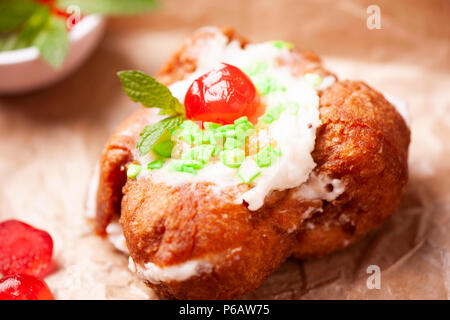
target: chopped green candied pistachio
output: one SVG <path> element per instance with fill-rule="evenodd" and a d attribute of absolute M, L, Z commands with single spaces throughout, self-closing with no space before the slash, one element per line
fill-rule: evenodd
<path fill-rule="evenodd" d="M 170 158 L 171 156 L 172 150 L 174 146 L 174 144 L 173 142 L 169 140 L 170 141 L 165 141 L 158 143 L 153 146 L 152 151 L 157 155 L 166 158 Z"/>
<path fill-rule="evenodd" d="M 247 158 L 242 164 L 239 168 L 237 172 L 238 175 L 244 183 L 248 184 L 250 183 L 261 174 L 262 171 L 261 171 L 253 159 L 249 158 Z"/>
<path fill-rule="evenodd" d="M 127 177 L 132 179 L 136 177 L 140 172 L 142 170 L 142 166 L 138 164 L 131 164 L 128 166 L 127 173 Z"/>
<path fill-rule="evenodd" d="M 192 144 L 197 145 L 201 145 L 208 136 L 204 131 L 199 131 L 201 132 L 195 133 L 193 135 L 193 140 Z"/>
<path fill-rule="evenodd" d="M 182 160 L 172 160 L 169 165 L 168 167 L 168 171 L 181 171 L 182 164 Z"/>
<path fill-rule="evenodd" d="M 222 133 L 224 136 L 225 137 L 234 137 L 236 136 L 236 132 L 235 129 L 233 130 L 229 130 Z"/>
<path fill-rule="evenodd" d="M 190 166 L 182 166 L 181 171 L 187 173 L 189 173 L 195 175 L 197 174 L 197 170 L 194 168 Z"/>
<path fill-rule="evenodd" d="M 263 121 L 268 124 L 272 123 L 273 121 L 278 120 L 282 111 L 284 111 L 284 107 L 280 104 L 279 105 L 272 107 L 269 108 L 266 113 L 263 117 Z"/>
<path fill-rule="evenodd" d="M 198 149 L 198 160 L 205 164 L 209 161 L 210 157 L 213 155 L 215 148 L 215 146 L 209 145 L 203 145 L 196 147 L 193 149 Z"/>
<path fill-rule="evenodd" d="M 209 131 L 214 130 L 221 126 L 221 124 L 212 122 L 203 122 L 203 127 L 204 125 L 205 130 Z"/>
<path fill-rule="evenodd" d="M 234 121 L 234 124 L 238 125 L 239 124 L 245 123 L 249 123 L 248 118 L 247 116 L 243 116 L 239 118 Z"/>
<path fill-rule="evenodd" d="M 254 157 L 254 158 L 256 162 L 259 167 L 266 167 L 271 166 L 274 161 L 275 161 L 277 157 L 281 156 L 281 151 L 276 149 L 274 149 L 269 145 L 260 150 Z"/>
<path fill-rule="evenodd" d="M 238 168 L 244 160 L 245 158 L 245 154 L 244 150 L 240 149 L 234 149 L 232 150 L 223 150 L 220 154 L 220 158 L 223 164 L 229 167 L 234 168 Z"/>
<path fill-rule="evenodd" d="M 246 140 L 244 139 L 254 133 L 255 129 L 253 125 L 249 122 L 247 123 L 241 123 L 236 126 L 235 132 L 237 139 L 242 140 Z"/>
<path fill-rule="evenodd" d="M 223 146 L 221 145 L 215 145 L 214 148 L 212 155 L 212 156 L 216 156 L 220 154 L 221 151 L 223 151 Z"/>
<path fill-rule="evenodd" d="M 147 169 L 152 170 L 163 168 L 162 167 L 164 163 L 164 160 L 162 159 L 157 159 L 147 164 Z"/>
<path fill-rule="evenodd" d="M 195 132 L 193 131 L 200 131 L 200 129 L 199 125 L 191 120 L 186 120 L 182 122 L 179 127 L 184 130 Z"/>
<path fill-rule="evenodd" d="M 217 132 L 226 132 L 232 130 L 234 130 L 236 128 L 236 124 L 226 124 L 228 125 L 224 125 L 219 127 L 214 130 Z"/>
<path fill-rule="evenodd" d="M 202 132 L 194 132 L 184 131 L 184 130 L 180 132 L 179 137 L 180 138 L 184 140 L 190 144 L 197 145 L 201 144 L 203 140 L 203 136 Z"/>
<path fill-rule="evenodd" d="M 193 149 L 188 149 L 190 150 L 184 151 L 181 155 L 181 159 L 184 160 L 194 160 L 196 155 L 195 154 L 192 150 Z"/>
<path fill-rule="evenodd" d="M 311 73 L 306 73 L 304 76 L 304 80 L 314 88 L 315 88 L 320 85 L 321 81 L 322 83 L 322 79 L 319 75 Z"/>
<path fill-rule="evenodd" d="M 263 116 L 262 119 L 266 124 L 270 124 L 274 121 L 279 119 L 281 112 L 286 111 L 290 113 L 290 114 L 297 115 L 298 113 L 299 107 L 299 103 L 294 101 L 287 101 L 289 102 L 280 103 L 274 107 L 270 107 Z"/>
<path fill-rule="evenodd" d="M 273 93 L 279 90 L 284 91 L 286 90 L 286 88 L 278 83 L 275 79 L 267 75 L 262 75 L 255 78 L 254 81 L 255 86 L 260 94 L 262 95 L 266 95 L 272 93 Z"/>
<path fill-rule="evenodd" d="M 229 129 L 231 130 L 223 131 L 218 131 L 214 132 L 213 136 L 212 141 L 217 141 L 215 142 L 210 142 L 212 143 L 216 143 L 221 141 L 219 140 L 228 137 L 234 137 L 236 136 L 236 132 L 235 129 Z"/>
<path fill-rule="evenodd" d="M 292 43 L 283 41 L 272 41 L 272 45 L 277 48 L 280 49 L 286 49 L 291 50 L 295 47 L 294 46 Z"/>
<path fill-rule="evenodd" d="M 201 144 L 203 136 L 202 131 L 197 123 L 194 122 L 190 120 L 185 120 L 180 124 L 179 129 L 174 132 L 173 134 L 175 134 L 181 139 L 185 140 L 187 143 L 197 145 Z"/>
<path fill-rule="evenodd" d="M 214 145 L 218 144 L 222 145 L 224 140 L 224 134 L 222 133 L 218 133 L 212 132 L 212 134 L 209 139 L 209 143 L 212 145 Z"/>
<path fill-rule="evenodd" d="M 223 146 L 224 150 L 230 150 L 239 148 L 243 146 L 245 140 L 233 138 L 234 137 L 231 137 L 227 138 Z"/>
<path fill-rule="evenodd" d="M 267 76 L 261 76 L 257 78 L 256 78 L 254 82 L 255 86 L 260 94 L 262 95 L 266 95 L 271 92 L 271 78 Z"/>
<path fill-rule="evenodd" d="M 173 160 L 171 164 L 169 165 L 168 169 L 169 171 L 182 172 L 190 173 L 196 175 L 197 171 L 196 167 L 201 168 L 201 164 L 199 161 L 191 160 Z"/>
<path fill-rule="evenodd" d="M 210 139 L 211 143 L 215 144 L 220 141 L 221 138 L 230 137 L 234 137 L 236 134 L 235 130 L 236 126 L 236 124 L 227 124 L 229 125 L 224 125 L 219 127 L 214 130 L 213 138 L 211 141 Z"/>
<path fill-rule="evenodd" d="M 244 116 L 234 121 L 234 122 L 236 125 L 235 129 L 237 134 L 237 135 L 242 134 L 243 134 L 246 136 L 248 136 L 252 134 L 254 130 L 254 125 L 250 122 L 246 116 Z"/>
<path fill-rule="evenodd" d="M 261 61 L 254 61 L 256 62 L 252 62 L 249 66 L 243 68 L 242 70 L 249 76 L 255 76 L 259 74 L 263 73 L 267 71 L 269 67 L 269 65 L 267 62 Z"/>
<path fill-rule="evenodd" d="M 262 119 L 263 119 L 263 120 L 266 124 L 270 124 L 271 123 L 275 120 L 273 116 L 270 114 L 265 114 Z"/>
<path fill-rule="evenodd" d="M 201 134 L 201 140 L 203 144 L 206 143 L 211 143 L 211 139 L 212 139 L 214 135 L 214 131 L 210 130 L 212 131 L 202 131 Z"/>
<path fill-rule="evenodd" d="M 197 170 L 203 168 L 203 165 L 201 161 L 197 160 L 182 160 L 182 164 L 181 165 L 183 171 L 183 168 L 188 167 L 192 168 Z"/>
<path fill-rule="evenodd" d="M 215 150 L 215 146 L 211 145 L 205 145 L 207 144 L 203 145 L 197 146 L 184 152 L 181 156 L 183 160 L 197 160 L 204 164 L 208 162 L 210 158 L 213 154 Z"/>

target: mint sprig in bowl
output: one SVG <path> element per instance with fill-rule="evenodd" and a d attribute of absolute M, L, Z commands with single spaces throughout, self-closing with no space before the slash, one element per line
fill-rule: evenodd
<path fill-rule="evenodd" d="M 142 13 L 155 7 L 155 0 L 11 0 L 0 0 L 0 94 L 17 94 L 39 89 L 50 85 L 66 77 L 80 66 L 90 55 L 100 41 L 104 32 L 106 23 L 105 16 L 125 15 Z"/>

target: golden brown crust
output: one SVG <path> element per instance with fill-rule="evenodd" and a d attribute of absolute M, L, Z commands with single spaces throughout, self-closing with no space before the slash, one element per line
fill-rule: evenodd
<path fill-rule="evenodd" d="M 323 212 L 317 214 L 309 220 L 309 228 L 298 234 L 298 245 L 294 253 L 296 257 L 303 258 L 322 255 L 349 245 L 377 227 L 397 209 L 407 182 L 407 153 L 410 136 L 410 132 L 403 119 L 389 102 L 380 94 L 362 82 L 345 81 L 336 83 L 324 92 L 320 100 L 320 113 L 322 125 L 318 130 L 313 158 L 317 164 L 317 172 L 341 179 L 346 183 L 345 191 L 336 201 L 324 204 Z"/>
<path fill-rule="evenodd" d="M 148 260 L 160 266 L 172 265 L 195 259 L 206 260 L 212 264 L 212 270 L 199 276 L 193 277 L 185 281 L 173 281 L 151 286 L 177 298 L 218 299 L 226 299 L 238 297 L 250 289 L 254 288 L 287 257 L 295 239 L 287 236 L 286 230 L 280 229 L 275 216 L 279 213 L 274 210 L 268 210 L 259 214 L 252 213 L 243 205 L 234 204 L 233 191 L 220 194 L 212 190 L 213 186 L 207 184 L 185 185 L 175 188 L 142 180 L 138 181 L 128 181 L 124 189 L 121 220 L 130 253 L 136 263 L 143 266 Z"/>
<path fill-rule="evenodd" d="M 109 139 L 102 153 L 99 165 L 99 185 L 97 193 L 97 211 L 95 219 L 95 230 L 98 235 L 105 235 L 106 228 L 114 217 L 120 217 L 120 211 L 122 195 L 122 188 L 125 184 L 127 179 L 125 165 L 132 161 L 133 157 L 132 152 L 138 139 L 139 134 L 150 118 L 150 113 L 148 109 L 142 108 L 131 115 L 118 127 Z"/>
<path fill-rule="evenodd" d="M 156 291 L 168 297 L 186 299 L 225 299 L 236 298 L 255 288 L 290 255 L 303 258 L 323 255 L 351 244 L 378 226 L 397 209 L 407 181 L 407 153 L 409 142 L 409 131 L 403 119 L 389 102 L 380 94 L 362 82 L 343 81 L 336 83 L 322 92 L 320 100 L 320 115 L 322 124 L 317 131 L 316 144 L 313 157 L 317 165 L 315 172 L 339 179 L 345 183 L 345 192 L 332 202 L 318 200 L 306 201 L 295 197 L 295 189 L 275 192 L 268 196 L 263 207 L 255 212 L 249 211 L 244 204 L 234 204 L 235 194 L 244 192 L 247 186 L 240 186 L 236 189 L 219 190 L 207 183 L 174 187 L 152 182 L 149 178 L 128 181 L 121 192 L 124 165 L 133 160 L 132 152 L 141 129 L 152 121 L 149 110 L 139 111 L 131 116 L 109 140 L 101 161 L 101 174 L 98 198 L 97 232 L 103 234 L 112 216 L 119 215 L 117 207 L 121 202 L 121 222 L 130 253 L 134 261 L 141 266 L 148 262 L 164 267 L 196 259 L 208 262 L 211 268 L 183 281 L 165 281 L 154 284 L 147 282 Z M 160 72 L 160 78 L 167 84 L 182 78 L 195 69 L 195 59 L 204 38 L 209 36 L 207 30 L 193 36 Z M 324 76 L 332 74 L 323 68 L 319 58 L 313 53 L 298 51 L 291 62 L 293 69 L 301 73 L 316 72 Z M 229 40 L 236 36 L 228 30 Z M 128 135 L 123 136 L 123 130 L 128 130 Z"/>

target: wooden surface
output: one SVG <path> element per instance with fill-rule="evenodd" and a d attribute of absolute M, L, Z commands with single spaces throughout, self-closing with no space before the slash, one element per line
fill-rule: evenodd
<path fill-rule="evenodd" d="M 412 142 L 410 152 L 410 182 L 407 195 L 400 212 L 382 228 L 357 245 L 322 259 L 306 262 L 289 260 L 258 289 L 246 296 L 250 298 L 433 298 L 450 299 L 450 72 L 449 40 L 450 2 L 445 0 L 421 1 L 376 1 L 381 10 L 382 30 L 368 30 L 366 26 L 366 8 L 374 1 L 306 1 L 284 0 L 222 1 L 194 0 L 188 1 L 161 1 L 162 5 L 156 12 L 143 16 L 112 19 L 109 23 L 107 34 L 97 50 L 82 68 L 59 84 L 42 91 L 21 96 L 0 98 L 0 219 L 17 218 L 49 231 L 55 242 L 55 271 L 46 279 L 58 298 L 157 298 L 154 294 L 127 270 L 127 259 L 105 242 L 95 237 L 83 217 L 86 192 L 95 163 L 108 136 L 117 124 L 139 106 L 129 100 L 121 90 L 115 72 L 125 69 L 139 69 L 153 75 L 162 63 L 190 32 L 203 25 L 233 26 L 242 34 L 254 41 L 281 39 L 293 42 L 299 47 L 312 49 L 323 57 L 327 67 L 338 74 L 340 78 L 362 79 L 381 91 L 408 101 L 412 119 Z M 369 291 L 365 284 L 367 278 L 366 267 L 373 263 L 382 268 L 382 289 Z"/>

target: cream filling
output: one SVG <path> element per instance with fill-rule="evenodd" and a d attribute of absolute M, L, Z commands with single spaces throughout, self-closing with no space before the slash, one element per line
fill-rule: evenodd
<path fill-rule="evenodd" d="M 342 180 L 338 179 L 333 179 L 326 175 L 317 175 L 314 171 L 310 176 L 307 182 L 303 184 L 298 188 L 295 191 L 293 195 L 295 198 L 309 200 L 320 199 L 328 201 L 333 201 L 342 194 L 345 190 L 345 185 Z"/>
<path fill-rule="evenodd" d="M 279 147 L 282 151 L 282 155 L 279 160 L 269 167 L 264 169 L 261 174 L 255 181 L 256 185 L 248 191 L 242 195 L 242 200 L 247 201 L 249 210 L 258 210 L 264 203 L 265 197 L 273 190 L 283 190 L 295 187 L 304 183 L 315 166 L 311 153 L 314 149 L 316 128 L 321 124 L 318 118 L 318 108 L 317 111 L 317 117 L 303 117 L 303 112 L 298 113 L 302 116 L 293 117 L 284 112 L 281 116 L 279 120 L 274 122 L 269 128 L 269 134 L 276 140 Z M 309 128 L 307 122 L 315 119 L 315 123 Z"/>
<path fill-rule="evenodd" d="M 106 231 L 108 240 L 111 242 L 116 249 L 128 255 L 130 254 L 126 245 L 126 241 L 124 236 L 122 227 L 118 221 L 113 221 L 107 226 Z"/>
<path fill-rule="evenodd" d="M 316 89 L 321 91 L 326 89 L 336 82 L 336 80 L 334 76 L 327 76 L 323 78 L 321 82 L 316 88 Z"/>
<path fill-rule="evenodd" d="M 204 272 L 210 272 L 212 269 L 212 265 L 208 262 L 204 260 L 190 260 L 186 262 L 165 267 L 160 267 L 155 264 L 150 262 L 146 263 L 143 267 L 135 263 L 131 257 L 129 257 L 129 269 L 133 272 L 137 273 L 139 277 L 148 281 L 153 284 L 158 284 L 162 282 L 177 281 L 183 281 Z"/>

